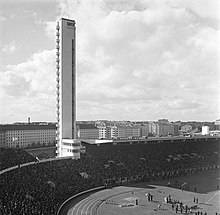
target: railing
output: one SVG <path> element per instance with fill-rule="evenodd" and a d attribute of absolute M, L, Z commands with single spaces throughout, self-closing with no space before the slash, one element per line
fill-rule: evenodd
<path fill-rule="evenodd" d="M 64 215 L 64 213 L 63 212 L 66 206 L 69 202 L 75 198 L 79 198 L 78 197 L 83 195 L 88 194 L 99 191 L 100 190 L 106 189 L 105 188 L 105 186 L 101 186 L 99 187 L 93 188 L 79 193 L 69 198 L 64 202 L 62 203 L 58 210 L 57 215 Z"/>

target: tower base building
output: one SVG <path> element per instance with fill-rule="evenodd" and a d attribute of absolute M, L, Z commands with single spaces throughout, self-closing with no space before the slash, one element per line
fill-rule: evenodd
<path fill-rule="evenodd" d="M 62 139 L 62 143 L 61 147 L 62 147 L 61 153 L 59 157 L 71 157 L 75 159 L 79 159 L 80 158 L 81 146 L 81 141 L 77 139 Z"/>
<path fill-rule="evenodd" d="M 57 22 L 56 31 L 56 85 L 57 107 L 57 135 L 56 133 L 57 141 L 57 148 L 56 152 L 58 157 L 65 157 L 70 156 L 74 158 L 80 158 L 80 149 L 81 143 L 76 137 L 76 41 L 75 32 L 76 30 L 75 25 L 75 21 L 68 19 L 62 18 Z"/>

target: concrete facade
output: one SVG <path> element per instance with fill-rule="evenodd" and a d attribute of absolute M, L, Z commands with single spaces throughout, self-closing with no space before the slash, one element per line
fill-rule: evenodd
<path fill-rule="evenodd" d="M 56 71 L 57 79 L 56 77 L 57 84 L 56 88 L 57 102 L 57 148 L 56 152 L 58 157 L 74 156 L 74 150 L 70 143 L 65 144 L 66 140 L 75 140 L 76 143 L 81 144 L 76 138 L 76 36 L 75 32 L 76 30 L 75 26 L 75 22 L 76 21 L 62 18 L 58 22 L 56 28 Z"/>
<path fill-rule="evenodd" d="M 91 124 L 82 124 L 77 126 L 78 134 L 78 138 L 81 139 L 99 139 L 99 130 L 95 125 Z"/>
<path fill-rule="evenodd" d="M 42 125 L 30 124 L 10 124 L 6 125 L 0 125 L 0 147 L 7 147 L 11 148 L 20 147 L 18 148 L 29 147 L 42 146 L 51 145 L 55 145 L 56 137 L 56 128 L 55 124 Z"/>
<path fill-rule="evenodd" d="M 209 126 L 202 126 L 202 135 L 208 135 L 209 133 Z"/>

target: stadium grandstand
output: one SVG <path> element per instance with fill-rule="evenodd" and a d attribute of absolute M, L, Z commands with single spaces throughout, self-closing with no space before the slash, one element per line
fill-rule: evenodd
<path fill-rule="evenodd" d="M 75 160 L 70 158 L 49 160 L 45 162 L 40 162 L 36 161 L 32 165 L 18 166 L 22 162 L 29 162 L 33 161 L 32 156 L 30 160 L 24 160 L 25 155 L 19 156 L 12 162 L 7 164 L 7 159 L 1 159 L 1 167 L 5 168 L 14 165 L 18 167 L 0 174 L 0 214 L 6 215 L 11 214 L 21 215 L 44 214 L 56 214 L 61 204 L 70 197 L 76 194 L 89 189 L 101 186 L 116 186 L 125 183 L 131 183 L 158 180 L 195 173 L 201 171 L 205 171 L 209 169 L 218 169 L 220 164 L 220 144 L 219 139 L 213 138 L 211 139 L 202 139 L 198 141 L 187 139 L 183 142 L 182 140 L 158 142 L 137 142 L 135 143 L 127 142 L 115 144 L 111 143 L 107 144 L 92 145 L 83 143 L 86 149 L 82 154 L 81 159 Z M 11 149 L 11 151 L 7 151 L 7 157 L 17 154 L 16 149 Z M 6 153 L 5 149 L 1 149 L 1 155 Z"/>
<path fill-rule="evenodd" d="M 36 158 L 35 158 L 28 153 L 22 149 L 4 148 L 0 148 L 0 171 L 1 171 L 8 168 L 18 165 L 25 164 L 23 163 L 35 162 L 36 160 Z"/>

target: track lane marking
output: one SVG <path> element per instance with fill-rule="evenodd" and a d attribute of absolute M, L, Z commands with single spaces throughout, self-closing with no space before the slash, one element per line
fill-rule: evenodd
<path fill-rule="evenodd" d="M 77 215 L 79 211 L 84 204 L 85 203 L 87 203 L 85 202 L 89 200 L 89 197 L 86 198 L 79 202 L 73 207 L 74 209 L 72 215 L 76 215 Z M 75 214 L 74 213 L 74 211 L 76 211 Z"/>
<path fill-rule="evenodd" d="M 207 200 L 204 204 L 206 204 L 218 194 L 219 194 L 219 191 L 215 193 L 211 198 Z"/>

